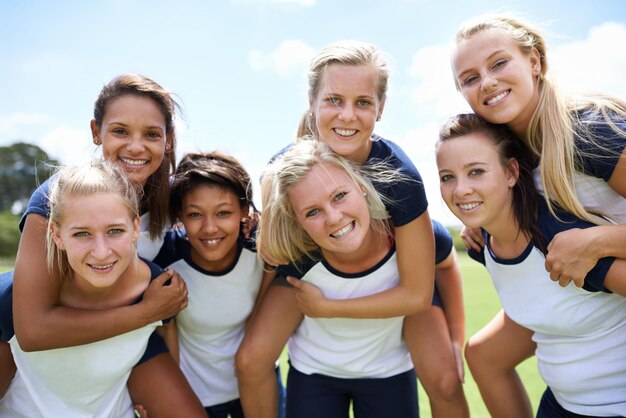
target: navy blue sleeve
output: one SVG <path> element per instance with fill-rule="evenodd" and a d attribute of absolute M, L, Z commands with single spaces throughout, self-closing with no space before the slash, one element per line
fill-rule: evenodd
<path fill-rule="evenodd" d="M 556 213 L 559 219 L 556 218 L 550 213 L 544 200 L 541 198 L 539 208 L 539 226 L 548 244 L 559 232 L 577 228 L 582 229 L 597 226 L 593 224 L 579 219 L 564 211 L 557 211 Z M 594 268 L 585 277 L 583 288 L 591 292 L 602 291 L 609 293 L 611 292 L 603 286 L 608 271 L 615 260 L 615 257 L 606 257 L 600 259 Z"/>
<path fill-rule="evenodd" d="M 13 275 L 13 271 L 11 271 L 0 274 L 0 340 L 8 342 L 13 337 L 14 333 L 12 310 L 12 297 Z"/>
<path fill-rule="evenodd" d="M 187 233 L 182 229 L 177 229 L 169 231 L 164 234 L 162 245 L 156 257 L 151 261 L 156 265 L 164 268 L 185 257 L 188 251 L 188 242 L 185 238 Z"/>
<path fill-rule="evenodd" d="M 482 264 L 482 265 L 486 265 L 485 257 L 484 250 L 485 252 L 485 247 L 483 247 L 480 252 L 473 250 L 475 249 L 469 248 L 467 251 L 468 256 L 475 261 L 476 261 Z M 489 239 L 488 234 L 486 231 L 481 228 L 481 233 L 486 243 L 488 239 Z"/>
<path fill-rule="evenodd" d="M 148 344 L 145 351 L 143 355 L 140 359 L 135 366 L 137 366 L 162 353 L 169 353 L 168 347 L 162 337 L 155 331 L 149 336 Z"/>
<path fill-rule="evenodd" d="M 601 115 L 595 115 L 590 111 L 586 111 L 579 114 L 580 123 L 576 130 L 577 136 L 575 141 L 577 147 L 580 152 L 577 161 L 582 172 L 589 175 L 600 178 L 608 181 L 612 175 L 619 160 L 621 155 L 626 147 L 626 136 L 620 134 L 614 130 Z M 626 132 L 626 119 L 611 112 L 609 112 L 612 122 L 615 123 L 622 132 Z"/>
<path fill-rule="evenodd" d="M 435 220 L 431 220 L 432 225 L 434 234 L 435 242 L 435 264 L 438 264 L 444 261 L 450 254 L 452 250 L 453 246 L 453 242 L 452 237 L 446 227 L 439 222 Z"/>
<path fill-rule="evenodd" d="M 56 175 L 47 180 L 38 187 L 32 194 L 27 207 L 18 224 L 20 231 L 23 231 L 27 215 L 32 214 L 37 214 L 42 216 L 47 219 L 49 218 L 49 198 L 48 200 L 50 186 L 50 182 L 52 179 L 56 179 Z"/>
<path fill-rule="evenodd" d="M 410 159 L 398 145 L 383 138 L 376 137 L 372 144 L 372 150 L 365 164 L 385 161 L 409 179 L 391 184 L 378 183 L 374 177 L 371 181 L 379 193 L 392 201 L 386 206 L 395 227 L 399 227 L 407 224 L 416 219 L 427 210 L 428 204 L 422 177 Z"/>

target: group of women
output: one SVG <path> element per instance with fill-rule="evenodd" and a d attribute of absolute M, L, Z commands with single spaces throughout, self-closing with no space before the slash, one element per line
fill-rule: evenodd
<path fill-rule="evenodd" d="M 102 147 L 103 160 L 78 167 L 66 167 L 36 190 L 20 223 L 22 233 L 14 273 L 0 280 L 0 360 L 9 372 L 0 378 L 0 416 L 143 417 L 347 417 L 351 408 L 355 417 L 419 417 L 415 375 L 427 392 L 434 417 L 468 417 L 469 410 L 462 386 L 464 374 L 463 352 L 489 412 L 495 417 L 531 417 L 534 413 L 514 366 L 536 353 L 541 376 L 548 386 L 538 407 L 537 417 L 626 416 L 626 230 L 626 103 L 608 96 L 565 97 L 549 76 L 545 42 L 538 31 L 515 18 L 494 15 L 480 18 L 458 30 L 452 61 L 455 84 L 475 113 L 452 116 L 442 128 L 436 150 L 442 197 L 452 212 L 467 226 L 462 235 L 471 255 L 488 268 L 504 309 L 466 344 L 461 278 L 449 232 L 429 216 L 421 175 L 406 154 L 392 142 L 373 133 L 385 107 L 388 70 L 382 53 L 370 44 L 348 40 L 326 46 L 312 60 L 309 73 L 309 108 L 302 119 L 298 139 L 273 157 L 261 179 L 263 210 L 259 216 L 254 206 L 250 176 L 236 159 L 218 152 L 186 154 L 176 168 L 174 121 L 177 105 L 172 96 L 154 81 L 139 75 L 122 75 L 105 86 L 97 100 L 91 125 L 94 144 Z M 286 394 L 275 362 L 287 345 L 290 363 Z"/>

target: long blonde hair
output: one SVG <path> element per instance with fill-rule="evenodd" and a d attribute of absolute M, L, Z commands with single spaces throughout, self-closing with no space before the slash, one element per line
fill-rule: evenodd
<path fill-rule="evenodd" d="M 475 19 L 462 26 L 458 31 L 456 37 L 457 43 L 485 30 L 498 29 L 507 33 L 524 54 L 530 54 L 533 49 L 537 50 L 540 58 L 541 70 L 539 77 L 539 86 L 540 98 L 527 130 L 524 140 L 536 157 L 541 157 L 539 167 L 544 196 L 551 212 L 555 215 L 554 204 L 579 218 L 597 224 L 607 224 L 606 220 L 583 206 L 577 196 L 574 184 L 574 174 L 578 171 L 576 162 L 578 157 L 587 154 L 576 147 L 576 141 L 591 142 L 595 147 L 606 148 L 602 143 L 602 138 L 593 135 L 588 122 L 582 123 L 579 117 L 579 111 L 586 110 L 592 112 L 592 119 L 598 120 L 595 116 L 601 116 L 599 123 L 607 123 L 618 135 L 626 137 L 626 133 L 615 124 L 608 113 L 612 113 L 626 118 L 626 103 L 616 98 L 600 95 L 581 95 L 577 98 L 567 97 L 561 92 L 548 71 L 547 50 L 545 41 L 539 30 L 513 16 L 489 14 Z"/>

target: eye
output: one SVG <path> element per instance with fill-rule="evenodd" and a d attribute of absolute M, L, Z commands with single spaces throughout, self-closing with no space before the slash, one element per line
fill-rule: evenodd
<path fill-rule="evenodd" d="M 370 105 L 371 105 L 372 102 L 370 100 L 366 99 L 358 99 L 356 105 L 362 107 L 366 107 Z"/>
<path fill-rule="evenodd" d="M 462 80 L 461 84 L 464 86 L 467 86 L 472 84 L 473 83 L 477 80 L 478 80 L 478 76 L 474 75 L 471 75 Z"/>
<path fill-rule="evenodd" d="M 113 228 L 108 231 L 109 236 L 110 235 L 117 235 L 121 234 L 125 232 L 125 230 L 121 228 Z"/>
<path fill-rule="evenodd" d="M 126 134 L 126 133 L 125 129 L 121 128 L 114 128 L 111 132 L 117 135 L 122 135 Z"/>
<path fill-rule="evenodd" d="M 449 174 L 445 174 L 440 176 L 440 182 L 443 183 L 447 182 L 453 179 L 454 177 L 453 175 Z"/>
<path fill-rule="evenodd" d="M 335 201 L 340 201 L 344 199 L 347 195 L 347 192 L 340 192 L 336 194 L 333 199 Z"/>
<path fill-rule="evenodd" d="M 493 66 L 494 69 L 501 67 L 507 63 L 508 61 L 504 59 L 501 59 L 496 61 Z"/>
<path fill-rule="evenodd" d="M 469 175 L 472 176 L 480 176 L 480 175 L 484 174 L 485 170 L 476 168 L 469 171 Z"/>
<path fill-rule="evenodd" d="M 198 212 L 190 212 L 184 215 L 186 216 L 184 217 L 189 218 L 198 218 L 202 217 L 202 214 Z"/>
<path fill-rule="evenodd" d="M 225 211 L 219 211 L 217 214 L 218 217 L 227 217 L 233 214 L 232 213 L 232 212 L 223 210 Z"/>
<path fill-rule="evenodd" d="M 338 98 L 333 96 L 331 96 L 326 99 L 326 100 L 328 103 L 335 104 L 339 104 L 341 103 L 341 99 Z"/>
<path fill-rule="evenodd" d="M 159 139 L 161 138 L 161 134 L 158 132 L 148 132 L 146 135 L 147 138 L 154 139 Z"/>
<path fill-rule="evenodd" d="M 305 213 L 305 217 L 307 218 L 315 216 L 320 212 L 319 209 L 315 208 L 310 210 Z"/>
<path fill-rule="evenodd" d="M 76 233 L 72 234 L 72 237 L 80 238 L 84 237 L 88 237 L 89 235 L 90 234 L 86 231 L 80 231 L 78 232 L 74 232 Z"/>

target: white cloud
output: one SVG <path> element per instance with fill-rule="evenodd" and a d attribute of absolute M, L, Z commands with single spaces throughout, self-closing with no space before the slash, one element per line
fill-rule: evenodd
<path fill-rule="evenodd" d="M 19 112 L 4 116 L 0 116 L 0 134 L 11 135 L 20 127 L 24 126 L 41 125 L 50 122 L 51 118 L 47 114 L 38 112 L 31 113 Z"/>
<path fill-rule="evenodd" d="M 454 86 L 450 64 L 451 45 L 436 45 L 426 47 L 414 53 L 409 73 L 419 84 L 411 91 L 411 99 L 417 106 L 417 111 L 422 113 L 428 112 L 427 117 L 443 118 L 456 113 L 469 111 L 469 108 Z"/>
<path fill-rule="evenodd" d="M 260 71 L 267 69 L 274 71 L 281 77 L 286 78 L 295 74 L 300 75 L 307 69 L 309 61 L 316 51 L 301 40 L 287 40 L 282 42 L 274 51 L 267 53 L 257 50 L 250 52 L 249 57 L 249 63 L 253 70 Z"/>
<path fill-rule="evenodd" d="M 626 84 L 624 80 L 626 72 L 626 25 L 622 23 L 607 22 L 598 26 L 591 28 L 586 39 L 557 46 L 549 54 L 549 64 L 553 66 L 553 70 L 560 85 L 571 91 L 595 91 L 626 99 Z"/>
<path fill-rule="evenodd" d="M 65 126 L 61 126 L 44 135 L 38 140 L 35 143 L 47 153 L 50 157 L 58 160 L 64 164 L 78 164 L 83 163 L 94 157 L 102 155 L 92 142 L 91 133 L 86 129 L 77 129 Z"/>

